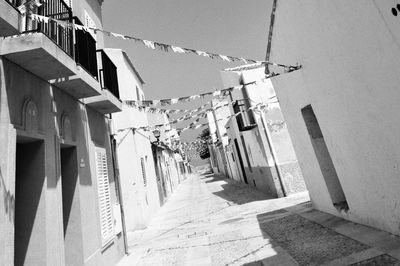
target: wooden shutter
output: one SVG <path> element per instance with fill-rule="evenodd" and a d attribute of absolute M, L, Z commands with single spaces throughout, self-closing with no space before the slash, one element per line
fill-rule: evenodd
<path fill-rule="evenodd" d="M 84 23 L 86 27 L 95 28 L 97 28 L 96 25 L 93 20 L 90 16 L 86 10 L 84 12 Z M 96 41 L 96 34 L 91 30 L 89 30 L 89 32 Z"/>
<path fill-rule="evenodd" d="M 69 7 L 72 8 L 72 0 L 64 0 L 65 4 Z"/>
<path fill-rule="evenodd" d="M 145 169 L 145 165 L 144 158 L 141 158 L 141 167 L 143 180 L 144 186 L 147 186 L 147 179 Z"/>
<path fill-rule="evenodd" d="M 111 196 L 109 183 L 107 162 L 107 158 L 106 154 L 105 149 L 101 148 L 96 148 L 96 171 L 97 175 L 98 197 L 99 203 L 100 221 L 102 242 L 102 246 L 104 246 L 112 240 L 115 234 L 114 233 L 113 218 L 112 213 Z"/>

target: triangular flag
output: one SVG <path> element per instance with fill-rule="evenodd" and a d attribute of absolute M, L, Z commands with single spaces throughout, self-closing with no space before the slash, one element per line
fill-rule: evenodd
<path fill-rule="evenodd" d="M 171 45 L 171 50 L 172 48 L 173 52 L 178 53 L 185 53 L 185 50 L 184 49 L 180 47 L 174 46 Z"/>
<path fill-rule="evenodd" d="M 154 50 L 155 50 L 155 46 L 154 42 L 146 40 L 143 40 L 143 42 L 145 45 L 145 46 Z"/>

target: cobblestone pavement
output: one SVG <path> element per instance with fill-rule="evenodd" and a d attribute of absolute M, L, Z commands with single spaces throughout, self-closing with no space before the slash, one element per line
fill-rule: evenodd
<path fill-rule="evenodd" d="M 120 266 L 133 265 L 286 265 L 400 265 L 400 242 L 399 238 L 382 231 L 350 222 L 331 215 L 314 210 L 309 201 L 308 193 L 301 193 L 281 199 L 272 199 L 254 188 L 235 181 L 212 175 L 194 175 L 182 183 L 146 229 L 128 234 L 130 255 L 121 260 Z"/>

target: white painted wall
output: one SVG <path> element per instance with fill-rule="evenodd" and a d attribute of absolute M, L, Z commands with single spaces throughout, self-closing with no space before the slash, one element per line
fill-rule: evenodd
<path fill-rule="evenodd" d="M 400 99 L 400 69 L 399 52 L 400 42 L 399 19 L 391 14 L 391 8 L 397 3 L 387 0 L 364 0 L 346 1 L 316 0 L 304 1 L 287 0 L 278 2 L 273 36 L 271 61 L 289 64 L 303 64 L 302 70 L 271 79 L 278 96 L 313 203 L 318 209 L 359 222 L 383 229 L 396 234 L 400 234 L 400 174 L 399 170 L 400 158 L 400 120 L 398 103 Z M 349 213 L 339 212 L 333 207 L 325 184 L 300 110 L 310 103 L 313 107 L 350 208 Z"/>
<path fill-rule="evenodd" d="M 231 87 L 256 81 L 257 83 L 246 86 L 244 89 L 231 91 L 231 96 L 233 100 L 250 99 L 250 105 L 254 106 L 260 103 L 268 103 L 268 108 L 263 111 L 257 111 L 253 113 L 257 127 L 251 130 L 239 132 L 237 125 L 232 128 L 237 128 L 235 132 L 231 130 L 231 138 L 238 138 L 239 146 L 246 145 L 246 150 L 240 146 L 246 170 L 246 175 L 250 184 L 255 185 L 268 192 L 274 194 L 278 193 L 275 187 L 280 187 L 280 183 L 276 181 L 279 178 L 275 166 L 274 158 L 280 170 L 280 175 L 285 187 L 286 194 L 291 194 L 306 190 L 305 186 L 290 137 L 285 126 L 274 131 L 267 126 L 267 123 L 276 123 L 284 120 L 279 104 L 276 99 L 276 95 L 270 79 L 264 80 L 265 77 L 264 68 L 256 68 L 256 69 L 237 71 L 221 71 L 222 80 L 225 87 Z M 266 130 L 270 136 L 268 142 Z M 239 136 L 244 136 L 244 143 Z M 245 155 L 246 151 L 248 155 L 248 161 Z M 274 151 L 274 157 L 272 155 L 272 148 Z M 233 113 L 232 106 L 230 111 Z"/>
<path fill-rule="evenodd" d="M 149 133 L 142 130 L 126 130 L 118 133 L 118 129 L 135 128 L 148 125 L 147 114 L 134 108 L 123 106 L 123 111 L 112 115 L 112 120 L 116 134 L 117 144 L 117 152 L 121 186 L 122 192 L 126 226 L 128 231 L 145 228 L 154 214 L 160 208 L 160 200 L 159 196 Z M 141 79 L 133 68 L 133 65 L 128 56 L 121 49 L 105 49 L 107 54 L 117 67 L 120 96 L 120 100 L 137 100 L 136 87 L 143 95 L 143 83 Z M 144 169 L 146 177 L 146 186 L 144 183 L 141 164 L 142 157 L 145 165 Z"/>

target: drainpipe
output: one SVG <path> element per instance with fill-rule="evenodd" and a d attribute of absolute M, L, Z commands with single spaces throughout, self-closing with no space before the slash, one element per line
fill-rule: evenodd
<path fill-rule="evenodd" d="M 272 9 L 270 17 L 270 24 L 268 38 L 267 49 L 266 53 L 266 57 L 265 61 L 269 61 L 270 59 L 271 50 L 272 44 L 272 40 L 273 30 L 275 19 L 275 14 L 278 0 L 274 0 L 272 5 Z M 269 74 L 269 68 L 267 63 L 265 66 L 265 74 Z"/>
<path fill-rule="evenodd" d="M 268 145 L 271 152 L 271 154 L 277 174 L 278 178 L 280 184 L 283 197 L 287 197 L 287 193 L 282 180 L 282 176 L 283 176 L 280 168 L 277 163 L 276 158 L 276 152 L 274 148 L 273 144 L 271 140 L 271 135 L 267 127 L 267 123 L 265 122 L 265 118 L 263 113 L 264 112 L 260 110 L 261 119 L 264 130 L 267 140 Z M 281 193 L 279 191 L 278 193 L 278 197 L 279 197 Z"/>
<path fill-rule="evenodd" d="M 111 136 L 111 149 L 112 159 L 114 171 L 114 180 L 116 184 L 118 192 L 117 196 L 119 200 L 121 212 L 122 234 L 123 234 L 124 246 L 125 254 L 129 256 L 129 250 L 128 243 L 126 225 L 125 220 L 124 201 L 123 203 L 122 190 L 120 180 L 118 161 L 117 154 L 117 149 L 116 140 L 112 134 Z"/>
<path fill-rule="evenodd" d="M 283 196 L 286 197 L 287 193 L 282 180 L 282 173 L 276 161 L 276 152 L 271 141 L 271 136 L 269 131 L 267 127 L 267 123 L 265 122 L 265 118 L 263 112 L 260 110 L 261 119 L 264 130 L 271 153 L 271 155 L 273 159 L 275 168 L 277 173 Z M 270 21 L 268 39 L 266 57 L 265 61 L 269 61 L 270 59 L 272 43 L 273 29 L 274 28 L 275 16 L 277 5 L 278 0 L 274 0 L 272 6 L 271 14 L 270 17 Z M 265 66 L 265 74 L 269 74 L 269 68 L 267 63 Z M 281 193 L 278 193 L 278 197 L 279 195 Z"/>

